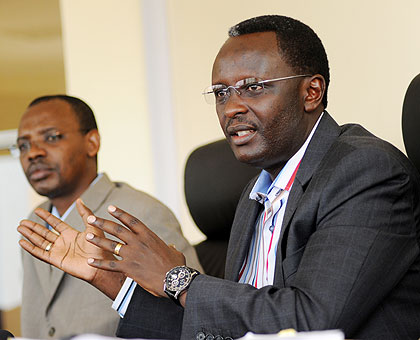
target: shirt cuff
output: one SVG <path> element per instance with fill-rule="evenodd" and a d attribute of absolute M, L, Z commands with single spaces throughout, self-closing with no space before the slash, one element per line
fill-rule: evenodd
<path fill-rule="evenodd" d="M 124 283 L 117 296 L 112 305 L 112 308 L 117 311 L 121 318 L 124 318 L 127 309 L 132 297 L 135 288 L 137 284 L 134 280 L 128 277 L 127 277 Z"/>

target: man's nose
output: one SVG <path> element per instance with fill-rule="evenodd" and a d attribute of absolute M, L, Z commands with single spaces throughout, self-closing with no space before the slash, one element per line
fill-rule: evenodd
<path fill-rule="evenodd" d="M 231 89 L 230 87 L 230 95 L 227 99 L 224 106 L 223 113 L 226 117 L 231 118 L 238 114 L 243 114 L 247 112 L 248 110 L 247 106 L 241 96 L 240 92 L 236 89 L 232 87 Z"/>
<path fill-rule="evenodd" d="M 46 151 L 42 143 L 36 142 L 31 142 L 29 149 L 26 154 L 29 160 L 33 160 L 40 157 L 45 157 L 46 153 Z"/>

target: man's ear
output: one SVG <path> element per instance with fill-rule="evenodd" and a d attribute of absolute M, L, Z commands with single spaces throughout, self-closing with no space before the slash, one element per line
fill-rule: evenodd
<path fill-rule="evenodd" d="M 317 74 L 313 76 L 303 82 L 305 85 L 304 108 L 306 110 L 304 111 L 309 113 L 314 111 L 322 105 L 322 101 L 325 91 L 325 78 L 321 75 Z"/>
<path fill-rule="evenodd" d="M 92 129 L 94 130 L 91 130 L 86 133 L 85 140 L 87 144 L 87 148 L 88 156 L 92 157 L 96 156 L 99 150 L 100 146 L 100 137 L 99 133 L 97 129 Z"/>

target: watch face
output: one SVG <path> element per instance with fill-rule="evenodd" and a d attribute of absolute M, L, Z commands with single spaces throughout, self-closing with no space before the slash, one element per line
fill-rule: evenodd
<path fill-rule="evenodd" d="M 191 280 L 191 272 L 185 267 L 174 267 L 168 274 L 166 278 L 166 289 L 170 290 L 171 291 L 180 291 L 187 287 L 189 283 Z"/>

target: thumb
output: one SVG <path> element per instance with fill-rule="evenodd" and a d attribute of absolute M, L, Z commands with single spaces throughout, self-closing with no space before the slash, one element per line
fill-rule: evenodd
<path fill-rule="evenodd" d="M 89 216 L 94 216 L 93 212 L 86 206 L 82 200 L 82 199 L 78 198 L 76 201 L 76 205 L 79 215 L 81 216 L 86 228 L 86 232 L 91 232 L 98 236 L 103 236 L 104 234 L 102 230 L 90 224 L 87 220 Z"/>
<path fill-rule="evenodd" d="M 76 204 L 77 210 L 79 214 L 82 218 L 84 223 L 87 224 L 87 220 L 86 222 L 88 216 L 93 215 L 92 211 L 86 206 L 82 200 L 83 199 L 78 198 L 76 201 Z"/>

